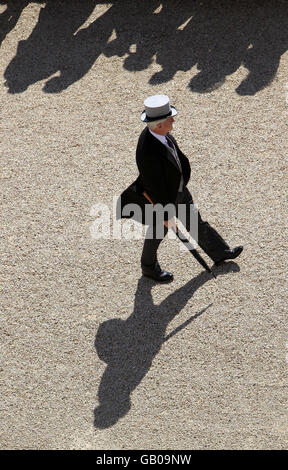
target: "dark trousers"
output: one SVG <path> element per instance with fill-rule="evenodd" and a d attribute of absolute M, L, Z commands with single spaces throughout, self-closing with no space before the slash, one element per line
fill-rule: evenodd
<path fill-rule="evenodd" d="M 208 222 L 202 220 L 200 213 L 195 216 L 198 218 L 198 244 L 209 257 L 215 262 L 221 258 L 225 249 L 229 249 L 229 246 L 214 228 L 210 226 Z M 143 266 L 152 267 L 157 261 L 157 251 L 161 242 L 167 233 L 168 229 L 164 227 L 163 234 L 156 233 L 155 226 L 148 226 L 143 248 L 141 259 L 141 263 Z M 175 204 L 176 212 L 175 210 L 176 216 L 182 222 L 186 229 L 195 240 L 195 227 L 190 227 L 190 214 L 192 210 L 193 198 L 186 187 L 183 192 L 178 193 Z M 178 207 L 180 203 L 183 207 Z"/>

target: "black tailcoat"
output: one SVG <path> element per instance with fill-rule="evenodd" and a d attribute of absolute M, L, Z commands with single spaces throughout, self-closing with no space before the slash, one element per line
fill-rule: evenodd
<path fill-rule="evenodd" d="M 137 220 L 145 224 L 145 205 L 150 204 L 143 195 L 144 190 L 149 196 L 155 205 L 158 203 L 164 206 L 168 204 L 174 204 L 176 199 L 181 178 L 181 173 L 174 157 L 167 147 L 151 134 L 147 126 L 140 135 L 136 151 L 136 161 L 139 171 L 139 175 L 135 181 L 122 193 L 118 201 L 117 208 L 117 218 L 135 218 L 133 211 L 128 215 L 122 215 L 123 208 L 128 204 L 137 204 L 141 207 L 142 213 L 142 220 Z M 191 170 L 189 160 L 181 151 L 172 135 L 168 134 L 175 146 L 181 163 L 184 182 L 184 189 L 190 178 Z"/>

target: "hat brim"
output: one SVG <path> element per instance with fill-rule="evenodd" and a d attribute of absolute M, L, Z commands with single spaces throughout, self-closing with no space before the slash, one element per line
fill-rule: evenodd
<path fill-rule="evenodd" d="M 141 117 L 142 122 L 151 122 L 167 118 L 171 116 L 173 117 L 174 116 L 177 114 L 177 111 L 175 107 L 171 106 L 170 105 L 171 110 L 168 115 L 161 116 L 150 118 L 147 116 L 145 111 L 142 112 Z"/>

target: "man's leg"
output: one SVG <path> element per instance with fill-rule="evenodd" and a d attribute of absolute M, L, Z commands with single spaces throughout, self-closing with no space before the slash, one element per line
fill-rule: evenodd
<path fill-rule="evenodd" d="M 160 244 L 166 235 L 168 230 L 163 223 L 163 235 L 161 238 L 161 232 L 157 234 L 156 238 L 156 228 L 152 226 L 148 226 L 144 243 L 141 259 L 141 265 L 147 266 L 151 267 L 157 263 L 157 251 Z"/>
<path fill-rule="evenodd" d="M 157 259 L 157 251 L 160 244 L 166 235 L 168 230 L 163 223 L 163 231 L 156 231 L 156 227 L 150 226 L 148 227 L 145 239 L 141 258 L 141 262 L 142 272 L 144 276 L 150 277 L 159 282 L 169 282 L 173 280 L 173 276 L 172 274 L 161 269 Z"/>

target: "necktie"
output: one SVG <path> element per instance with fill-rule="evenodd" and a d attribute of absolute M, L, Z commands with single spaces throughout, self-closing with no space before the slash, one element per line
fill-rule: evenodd
<path fill-rule="evenodd" d="M 169 146 L 173 151 L 173 156 L 174 156 L 177 163 L 182 173 L 182 169 L 180 161 L 178 156 L 177 151 L 175 147 L 170 138 L 166 135 L 166 139 Z"/>
<path fill-rule="evenodd" d="M 166 139 L 168 144 L 170 148 L 174 150 L 174 146 L 170 138 L 166 135 Z"/>

